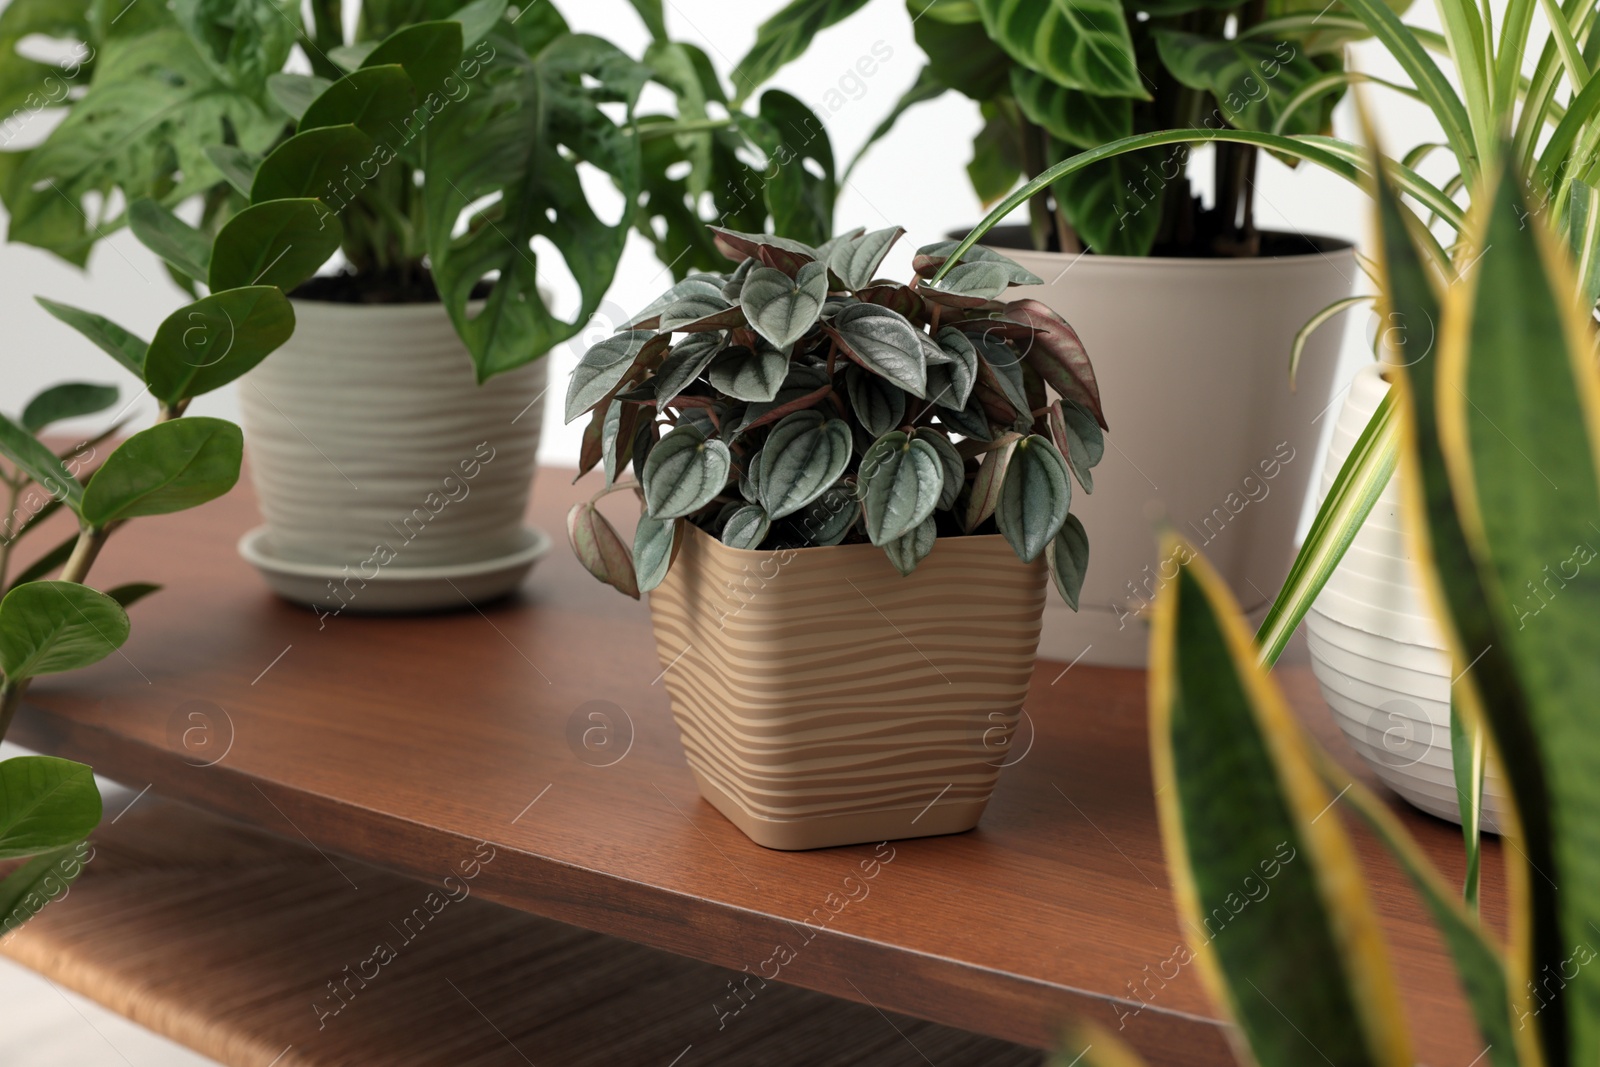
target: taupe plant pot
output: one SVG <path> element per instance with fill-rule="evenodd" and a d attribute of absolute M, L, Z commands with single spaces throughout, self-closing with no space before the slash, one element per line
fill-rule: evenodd
<path fill-rule="evenodd" d="M 687 759 L 702 796 L 760 845 L 777 849 L 805 849 L 960 832 L 976 826 L 992 793 L 1028 688 L 1040 633 L 1047 574 L 1042 560 L 1025 565 L 1000 535 L 941 538 L 912 575 L 902 578 L 877 547 L 868 544 L 772 551 L 736 551 L 689 525 L 671 571 L 649 599 L 659 654 Z"/>

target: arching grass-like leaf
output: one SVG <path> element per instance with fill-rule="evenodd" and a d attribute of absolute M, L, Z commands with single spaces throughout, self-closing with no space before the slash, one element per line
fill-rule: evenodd
<path fill-rule="evenodd" d="M 35 297 L 36 301 L 51 315 L 75 329 L 118 363 L 137 376 L 142 377 L 148 343 L 103 316 L 41 297 Z"/>
<path fill-rule="evenodd" d="M 81 840 L 97 827 L 103 809 L 91 768 L 83 764 L 48 756 L 29 755 L 0 761 L 0 859 L 10 859 L 46 852 Z"/>
<path fill-rule="evenodd" d="M 734 511 L 725 522 L 720 538 L 725 545 L 734 549 L 751 550 L 758 548 L 766 537 L 772 525 L 772 520 L 759 504 L 747 504 Z"/>
<path fill-rule="evenodd" d="M 210 253 L 208 284 L 214 293 L 247 286 L 269 285 L 289 293 L 309 278 L 339 249 L 344 230 L 337 215 L 317 199 L 272 200 L 254 204 L 232 216 L 219 232 Z"/>
<path fill-rule="evenodd" d="M 860 471 L 867 532 L 872 543 L 881 547 L 912 531 L 933 513 L 941 496 L 943 473 L 938 453 L 926 441 L 913 439 L 898 430 L 879 438 L 863 456 Z"/>
<path fill-rule="evenodd" d="M 680 525 L 679 520 L 657 520 L 643 512 L 636 527 L 632 555 L 639 591 L 648 592 L 657 587 L 667 574 L 673 554 Z"/>
<path fill-rule="evenodd" d="M 1179 561 L 1178 576 L 1158 597 L 1151 646 L 1150 702 L 1152 758 L 1162 834 L 1182 921 L 1194 937 L 1192 949 L 1212 997 L 1237 1024 L 1254 1060 L 1266 1067 L 1302 1065 L 1316 1052 L 1339 1064 L 1408 1067 L 1414 1064 L 1381 931 L 1366 894 L 1353 847 L 1338 819 L 1325 816 L 1335 798 L 1318 780 L 1307 739 L 1274 684 L 1256 665 L 1253 646 L 1227 590 L 1188 545 L 1169 537 L 1161 556 Z M 1272 887 L 1241 909 L 1236 902 L 1252 881 Z"/>
<path fill-rule="evenodd" d="M 243 443 L 240 428 L 229 421 L 205 417 L 189 417 L 156 424 L 124 441 L 95 473 L 84 492 L 82 511 L 85 520 L 96 527 L 135 516 L 171 513 L 199 505 L 229 492 L 239 477 Z"/>
<path fill-rule="evenodd" d="M 119 393 L 117 386 L 78 382 L 67 382 L 46 388 L 31 399 L 23 410 L 21 422 L 24 429 L 36 434 L 54 422 L 97 413 L 106 409 L 116 403 Z"/>
<path fill-rule="evenodd" d="M 0 602 L 0 668 L 11 685 L 33 676 L 76 669 L 99 661 L 121 646 L 129 634 L 127 614 L 114 600 L 82 584 L 62 581 L 37 581 L 13 587 Z"/>
<path fill-rule="evenodd" d="M 1030 435 L 1017 442 L 1003 480 L 995 514 L 1000 531 L 1021 559 L 1030 563 L 1051 543 L 1068 517 L 1071 495 L 1071 485 L 1066 461 L 1045 437 Z"/>
<path fill-rule="evenodd" d="M 350 173 L 360 174 L 364 163 L 377 164 L 380 154 L 372 138 L 353 125 L 343 124 L 309 130 L 291 137 L 268 154 L 256 171 L 251 189 L 251 202 L 257 204 L 275 200 L 323 197 L 339 190 L 341 181 Z"/>
<path fill-rule="evenodd" d="M 287 340 L 294 330 L 294 310 L 281 290 L 272 286 L 249 286 L 216 292 L 175 311 L 163 321 L 149 347 L 143 367 L 143 376 L 157 399 L 169 404 L 214 390 L 244 374 Z"/>
<path fill-rule="evenodd" d="M 726 485 L 731 465 L 731 456 L 725 443 L 719 440 L 707 440 L 699 430 L 689 425 L 682 425 L 671 431 L 651 450 L 643 471 L 644 494 L 649 514 L 657 520 L 667 520 L 689 515 L 712 501 Z"/>
<path fill-rule="evenodd" d="M 852 304 L 844 307 L 825 325 L 838 340 L 843 350 L 860 365 L 920 398 L 925 397 L 927 373 L 926 357 L 914 327 L 904 317 L 889 309 L 874 304 Z"/>
<path fill-rule="evenodd" d="M 774 426 L 760 454 L 758 494 L 767 514 L 774 520 L 790 515 L 814 501 L 839 479 L 849 462 L 853 448 L 849 425 L 842 420 L 826 418 L 820 411 L 808 410 L 788 415 Z"/>
<path fill-rule="evenodd" d="M 130 228 L 142 244 L 182 274 L 197 281 L 206 280 L 212 251 L 210 239 L 205 234 L 181 219 L 155 200 L 145 198 L 132 202 L 128 210 Z"/>
<path fill-rule="evenodd" d="M 751 326 L 776 347 L 785 348 L 796 342 L 818 321 L 827 292 L 827 267 L 814 262 L 803 265 L 793 279 L 781 271 L 764 266 L 753 268 L 745 280 L 740 296 L 740 304 Z"/>
<path fill-rule="evenodd" d="M 1065 602 L 1075 611 L 1079 609 L 1079 600 L 1089 561 L 1089 546 L 1086 532 L 1077 516 L 1070 514 L 1046 550 L 1046 559 L 1054 584 Z"/>

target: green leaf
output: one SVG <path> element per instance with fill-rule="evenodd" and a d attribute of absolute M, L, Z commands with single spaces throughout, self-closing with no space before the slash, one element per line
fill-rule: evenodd
<path fill-rule="evenodd" d="M 11 931 L 34 916 L 49 903 L 64 896 L 68 886 L 82 872 L 81 843 L 76 843 L 34 857 L 0 881 L 0 930 Z"/>
<path fill-rule="evenodd" d="M 209 392 L 241 376 L 290 338 L 294 327 L 294 313 L 283 292 L 273 286 L 251 286 L 216 292 L 173 313 L 163 321 L 149 347 L 143 372 L 154 396 L 168 404 Z"/>
<path fill-rule="evenodd" d="M 273 100 L 285 113 L 298 122 L 314 100 L 321 96 L 334 83 L 325 78 L 307 74 L 282 72 L 275 72 L 266 79 L 267 89 Z"/>
<path fill-rule="evenodd" d="M 981 203 L 987 208 L 1014 188 L 1026 168 L 1022 142 L 1026 136 L 1026 126 L 1014 101 L 1002 98 L 982 104 L 981 111 L 985 121 L 973 141 L 972 157 L 966 168 L 968 178 Z"/>
<path fill-rule="evenodd" d="M 76 531 L 68 535 L 13 578 L 7 590 L 45 577 L 68 560 L 76 546 L 78 535 Z M 34 528 L 34 523 L 39 521 L 36 515 L 34 522 L 23 528 L 23 532 Z"/>
<path fill-rule="evenodd" d="M 978 357 L 971 340 L 960 330 L 951 326 L 940 327 L 936 340 L 939 347 L 950 358 L 948 362 L 934 364 L 930 359 L 927 370 L 927 392 L 932 402 L 946 408 L 959 410 L 966 407 L 978 376 Z"/>
<path fill-rule="evenodd" d="M 106 595 L 115 601 L 125 609 L 140 600 L 158 591 L 163 587 L 158 584 L 134 582 L 120 585 L 106 591 Z"/>
<path fill-rule="evenodd" d="M 662 0 L 630 0 L 653 39 L 657 41 L 666 41 L 668 37 L 665 25 Z"/>
<path fill-rule="evenodd" d="M 450 15 L 451 20 L 461 23 L 463 36 L 462 49 L 471 47 L 488 37 L 505 17 L 508 5 L 507 0 L 472 0 L 459 8 Z M 638 0 L 647 4 L 652 0 Z"/>
<path fill-rule="evenodd" d="M 255 172 L 250 198 L 253 205 L 275 200 L 313 198 L 336 193 L 342 188 L 341 181 L 351 173 L 361 176 L 364 167 L 380 166 L 385 149 L 378 148 L 371 137 L 353 125 L 345 124 L 307 130 L 288 139 L 267 155 Z"/>
<path fill-rule="evenodd" d="M 1103 143 L 1131 135 L 1133 131 L 1132 103 L 1127 97 L 1094 95 L 1058 84 L 1046 76 L 1022 66 L 1013 66 L 1010 73 L 1011 89 L 1017 103 L 1030 122 L 1042 127 L 1055 138 L 1079 148 L 1091 148 Z"/>
<path fill-rule="evenodd" d="M 35 297 L 36 301 L 51 315 L 75 329 L 126 369 L 142 378 L 148 343 L 103 316 L 41 297 Z"/>
<path fill-rule="evenodd" d="M 976 4 L 959 0 L 908 0 L 907 9 L 911 17 L 915 41 L 928 57 L 930 70 L 939 82 L 982 104 L 991 102 L 1007 92 L 1009 70 L 1015 65 L 1011 57 L 984 32 Z"/>
<path fill-rule="evenodd" d="M 117 402 L 119 392 L 116 386 L 77 382 L 68 382 L 49 387 L 32 398 L 22 412 L 21 425 L 30 433 L 36 434 L 52 423 L 66 419 L 94 414 L 110 407 Z"/>
<path fill-rule="evenodd" d="M 1167 184 L 1162 174 L 1169 165 L 1167 153 L 1153 149 L 1104 159 L 1060 179 L 1054 186 L 1055 199 L 1090 249 L 1103 255 L 1146 256 L 1153 246 L 1161 218 L 1161 200 L 1154 192 Z"/>
<path fill-rule="evenodd" d="M 206 235 L 182 220 L 161 204 L 151 199 L 141 199 L 131 204 L 128 212 L 130 228 L 141 243 L 182 274 L 196 280 L 205 280 L 211 253 L 211 243 Z"/>
<path fill-rule="evenodd" d="M 735 308 L 722 292 L 721 286 L 705 276 L 690 276 L 672 288 L 676 298 L 659 308 L 657 328 L 660 332 L 702 332 L 706 330 L 729 328 L 744 324 L 745 316 L 743 311 Z"/>
<path fill-rule="evenodd" d="M 1480 725 L 1468 721 L 1459 702 L 1451 700 L 1450 732 L 1453 774 L 1455 781 L 1466 862 L 1466 871 L 1463 884 L 1463 900 L 1469 908 L 1476 910 L 1478 902 L 1483 795 L 1486 758 L 1486 736 Z"/>
<path fill-rule="evenodd" d="M 916 329 L 902 316 L 887 308 L 872 304 L 857 303 L 844 306 L 824 324 L 847 355 L 869 371 L 893 383 L 918 398 L 925 398 L 927 374 L 926 356 Z"/>
<path fill-rule="evenodd" d="M 46 852 L 77 842 L 93 831 L 101 819 L 101 801 L 90 766 L 59 758 L 38 755 L 17 757 L 0 761 L 0 859 L 12 859 Z"/>
<path fill-rule="evenodd" d="M 1091 469 L 1103 458 L 1104 448 L 1103 433 L 1091 414 L 1071 400 L 1056 400 L 1050 407 L 1047 420 L 1052 440 L 1058 450 L 1066 459 L 1073 474 L 1086 493 L 1093 493 Z"/>
<path fill-rule="evenodd" d="M 0 413 L 0 453 L 53 497 L 64 500 L 75 512 L 80 509 L 83 489 L 57 456 L 30 432 L 6 416 Z"/>
<path fill-rule="evenodd" d="M 565 422 L 570 423 L 611 394 L 628 376 L 630 369 L 648 357 L 649 350 L 656 347 L 657 335 L 650 330 L 628 330 L 605 338 L 585 351 L 571 377 L 565 403 Z"/>
<path fill-rule="evenodd" d="M 656 389 L 657 409 L 666 407 L 704 372 L 714 358 L 724 347 L 726 336 L 719 332 L 713 331 L 691 335 L 671 348 L 652 379 Z"/>
<path fill-rule="evenodd" d="M 608 488 L 612 485 L 617 477 L 630 461 L 639 425 L 640 405 L 618 401 L 607 405 L 601 433 L 602 466 Z"/>
<path fill-rule="evenodd" d="M 714 388 L 725 395 L 749 402 L 765 402 L 774 399 L 784 382 L 788 366 L 788 352 L 759 344 L 754 349 L 742 346 L 732 346 L 722 349 L 711 362 L 708 373 L 708 380 Z"/>
<path fill-rule="evenodd" d="M 964 250 L 957 264 L 981 262 L 998 264 L 1006 269 L 1009 285 L 1044 285 L 1043 279 L 997 251 L 983 246 L 974 245 Z M 943 268 L 962 243 L 955 240 L 947 240 L 920 247 L 913 258 L 913 269 L 919 276 L 928 277 Z"/>
<path fill-rule="evenodd" d="M 235 0 L 177 0 L 171 7 L 177 23 L 184 28 L 206 56 L 223 72 L 230 83 L 251 92 L 260 92 L 269 74 L 282 69 L 301 30 L 299 5 L 287 0 L 259 0 L 253 3 L 240 3 Z"/>
<path fill-rule="evenodd" d="M 1046 549 L 1046 560 L 1056 588 L 1066 603 L 1076 612 L 1079 608 L 1081 590 L 1089 564 L 1089 546 L 1086 532 L 1077 516 L 1069 514 L 1057 534 Z"/>
<path fill-rule="evenodd" d="M 831 546 L 843 541 L 862 514 L 862 507 L 848 482 L 841 481 L 832 486 L 790 520 L 790 527 L 798 530 L 805 544 L 816 546 Z"/>
<path fill-rule="evenodd" d="M 569 511 L 567 524 L 569 541 L 578 559 L 593 576 L 635 599 L 639 599 L 640 591 L 630 551 L 612 525 L 599 512 L 592 502 L 579 502 Z"/>
<path fill-rule="evenodd" d="M 297 124 L 297 132 L 303 133 L 314 129 L 352 124 L 378 144 L 403 135 L 406 120 L 411 119 L 417 104 L 417 93 L 403 67 L 397 64 L 363 67 L 330 84 L 306 107 Z"/>
<path fill-rule="evenodd" d="M 886 555 L 902 576 L 908 576 L 933 549 L 937 534 L 935 523 L 931 515 L 905 535 L 882 546 Z"/>
<path fill-rule="evenodd" d="M 10 685 L 34 676 L 76 669 L 99 661 L 121 646 L 128 636 L 129 624 L 125 611 L 112 599 L 79 583 L 62 581 L 36 581 L 12 588 L 0 602 L 0 667 Z"/>
<path fill-rule="evenodd" d="M 95 473 L 85 490 L 82 507 L 85 520 L 96 527 L 135 516 L 165 514 L 196 506 L 229 492 L 239 477 L 242 452 L 242 434 L 238 426 L 225 420 L 203 417 L 189 417 L 156 424 L 124 441 Z"/>
<path fill-rule="evenodd" d="M 897 240 L 906 233 L 903 227 L 895 226 L 874 231 L 837 243 L 831 250 L 827 267 L 845 283 L 846 289 L 857 290 L 864 288 L 872 282 L 881 263 Z"/>
<path fill-rule="evenodd" d="M 1297 91 L 1324 73 L 1295 45 L 1285 41 L 1225 39 L 1161 28 L 1154 35 L 1163 64 L 1181 84 L 1213 94 L 1220 116 L 1235 128 L 1290 134 L 1317 134 L 1322 126 L 1320 109 L 1305 108 L 1296 112 L 1282 131 L 1275 123 Z"/>
<path fill-rule="evenodd" d="M 739 119 L 739 125 L 770 159 L 760 187 L 774 233 L 818 246 L 834 233 L 833 208 L 837 193 L 835 162 L 827 129 L 822 120 L 797 98 L 781 90 L 770 89 L 762 94 L 759 117 Z"/>
<path fill-rule="evenodd" d="M 1339 1064 L 1408 1067 L 1414 1064 L 1384 943 L 1351 842 L 1338 819 L 1323 817 L 1336 798 L 1319 781 L 1307 739 L 1272 681 L 1259 670 L 1248 634 L 1226 588 L 1187 544 L 1168 537 L 1160 558 L 1178 561 L 1178 577 L 1157 600 L 1151 647 L 1150 733 L 1158 812 L 1180 917 L 1188 929 L 1207 934 L 1192 942 L 1195 959 L 1259 1064 L 1304 1064 L 1310 1048 Z"/>
<path fill-rule="evenodd" d="M 863 456 L 860 469 L 863 500 L 867 532 L 872 543 L 881 547 L 911 532 L 935 511 L 941 496 L 943 477 L 942 464 L 934 447 L 924 440 L 909 438 L 904 432 L 894 431 L 880 437 Z"/>
<path fill-rule="evenodd" d="M 847 391 L 852 407 L 862 428 L 874 439 L 897 428 L 904 419 L 906 412 L 905 393 L 896 386 L 856 366 L 847 366 L 845 375 Z"/>
<path fill-rule="evenodd" d="M 344 232 L 338 216 L 316 199 L 285 199 L 255 203 L 232 216 L 217 235 L 211 257 L 208 283 L 213 292 L 249 286 L 273 286 L 288 294 L 308 279 L 338 250 Z"/>
<path fill-rule="evenodd" d="M 814 409 L 788 415 L 773 427 L 759 456 L 758 498 L 768 516 L 774 520 L 793 514 L 816 500 L 838 481 L 852 457 L 853 445 L 849 425 L 841 419 L 830 419 Z"/>
<path fill-rule="evenodd" d="M 636 529 L 632 557 L 637 576 L 638 586 L 641 592 L 648 592 L 657 587 L 667 574 L 675 548 L 677 533 L 680 523 L 676 520 L 656 520 L 645 513 L 640 516 Z"/>
<path fill-rule="evenodd" d="M 756 39 L 750 50 L 733 69 L 729 78 L 736 89 L 733 104 L 737 106 L 781 68 L 804 53 L 817 33 L 841 21 L 865 5 L 866 0 L 793 0 L 758 27 Z"/>
<path fill-rule="evenodd" d="M 1051 543 L 1067 519 L 1071 496 L 1071 488 L 1066 461 L 1046 438 L 1031 434 L 1016 444 L 1005 474 L 995 512 L 995 517 L 1000 530 L 1019 557 L 1030 563 Z"/>
<path fill-rule="evenodd" d="M 655 445 L 644 465 L 643 479 L 645 499 L 650 516 L 658 520 L 674 519 L 691 514 L 712 501 L 726 485 L 731 465 L 731 456 L 726 445 L 718 440 L 707 440 L 694 426 L 684 425 L 674 429 Z"/>
<path fill-rule="evenodd" d="M 1136 66 L 1132 41 L 1122 5 L 1114 0 L 976 0 L 987 35 L 1007 50 L 1017 61 L 1063 85 L 1099 95 L 1149 99 Z"/>
<path fill-rule="evenodd" d="M 734 511 L 725 522 L 720 539 L 727 547 L 743 550 L 756 550 L 765 539 L 772 525 L 772 520 L 759 504 L 747 504 Z"/>
<path fill-rule="evenodd" d="M 814 262 L 803 265 L 793 280 L 782 271 L 764 266 L 754 267 L 747 276 L 740 294 L 740 304 L 751 326 L 777 348 L 786 348 L 804 336 L 818 320 L 828 291 L 827 269 L 823 264 Z M 766 397 L 743 399 L 771 399 Z"/>
<path fill-rule="evenodd" d="M 992 262 L 974 261 L 957 264 L 937 285 L 925 282 L 922 290 L 925 295 L 935 299 L 941 292 L 974 299 L 968 303 L 982 304 L 1000 295 L 1010 286 L 1009 273 L 1003 265 Z"/>
<path fill-rule="evenodd" d="M 1296 333 L 1291 349 L 1289 371 L 1290 388 L 1295 389 L 1298 370 L 1305 348 L 1313 333 L 1328 322 L 1354 307 L 1365 303 L 1369 303 L 1375 298 L 1371 295 L 1358 295 L 1334 301 L 1312 316 Z"/>
<path fill-rule="evenodd" d="M 924 425 L 914 430 L 912 436 L 916 439 L 925 441 L 931 445 L 940 458 L 943 476 L 943 483 L 937 510 L 947 510 L 953 506 L 965 484 L 965 463 L 960 454 L 942 431 Z"/>
<path fill-rule="evenodd" d="M 404 68 L 420 99 L 439 92 L 460 61 L 464 44 L 463 24 L 447 20 L 417 23 L 397 30 L 366 55 L 360 65 L 364 69 L 397 64 Z"/>

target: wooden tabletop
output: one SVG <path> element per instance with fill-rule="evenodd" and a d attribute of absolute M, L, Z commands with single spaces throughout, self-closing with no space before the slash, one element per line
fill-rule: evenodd
<path fill-rule="evenodd" d="M 771 852 L 753 844 L 699 797 L 682 756 L 643 606 L 596 584 L 574 561 L 562 537 L 566 506 L 595 487 L 559 470 L 541 470 L 530 520 L 558 538 L 516 600 L 418 618 L 320 617 L 275 598 L 234 551 L 239 535 L 259 521 L 248 487 L 193 512 L 133 522 L 113 538 L 94 574 L 103 587 L 138 578 L 167 586 L 133 609 L 133 635 L 121 653 L 90 669 L 37 682 L 12 738 L 35 749 L 83 760 L 136 790 L 149 788 L 316 847 L 335 870 L 347 856 L 436 883 L 485 840 L 496 850 L 473 891 L 516 908 L 713 963 L 1036 1047 L 1051 1047 L 1063 1021 L 1080 1014 L 1120 1032 L 1155 1063 L 1229 1063 L 1224 1032 L 1191 966 L 1172 972 L 1179 931 L 1159 844 L 1147 759 L 1143 673 L 1040 662 L 1012 758 L 979 829 L 964 835 L 806 853 Z M 1415 898 L 1379 846 L 1357 834 L 1391 946 L 1422 1062 L 1463 1067 L 1482 1051 L 1441 944 Z M 1283 683 L 1313 729 L 1345 763 L 1372 779 L 1338 737 L 1308 671 L 1286 670 Z M 1395 803 L 1404 820 L 1451 879 L 1462 876 L 1460 831 Z M 1484 859 L 1484 909 L 1491 926 L 1502 928 L 1505 893 L 1497 846 Z M 730 1024 L 743 1002 L 731 993 L 702 1010 L 707 1033 Z M 864 898 L 843 883 L 874 855 L 882 861 Z M 584 734 L 597 710 L 610 717 L 613 735 Z"/>

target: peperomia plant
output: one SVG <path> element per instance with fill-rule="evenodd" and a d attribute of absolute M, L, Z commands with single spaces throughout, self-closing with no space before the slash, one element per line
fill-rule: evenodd
<path fill-rule="evenodd" d="M 580 474 L 603 464 L 607 492 L 637 489 L 645 506 L 630 550 L 590 500 L 569 513 L 569 535 L 577 555 L 594 576 L 635 597 L 663 580 L 685 523 L 692 523 L 736 549 L 797 548 L 871 542 L 908 575 L 942 537 L 998 531 L 1025 562 L 1045 555 L 1060 594 L 1075 608 L 1089 553 L 1083 526 L 1070 512 L 1072 476 L 1087 493 L 1103 449 L 1104 418 L 1092 365 L 1072 327 L 1037 300 L 999 300 L 1011 285 L 1039 284 L 1038 278 L 999 254 L 979 248 L 935 287 L 926 279 L 943 265 L 954 243 L 919 249 L 910 286 L 875 276 L 903 229 L 845 233 L 815 248 L 782 238 L 712 229 L 716 246 L 738 266 L 728 274 L 695 274 L 681 281 L 618 332 L 588 349 L 574 373 L 565 403 L 568 422 L 588 412 Z M 630 463 L 639 481 L 616 480 Z"/>

